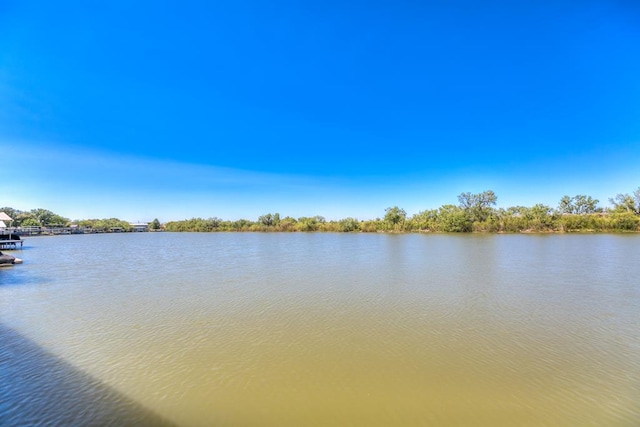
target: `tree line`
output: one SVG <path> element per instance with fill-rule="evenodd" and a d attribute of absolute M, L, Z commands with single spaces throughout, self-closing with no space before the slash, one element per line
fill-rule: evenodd
<path fill-rule="evenodd" d="M 180 232 L 249 231 L 312 232 L 491 232 L 506 233 L 529 232 L 575 232 L 584 231 L 603 232 L 640 231 L 640 187 L 630 194 L 619 194 L 609 199 L 610 207 L 599 207 L 599 200 L 586 195 L 563 196 L 555 208 L 542 204 L 531 206 L 515 206 L 507 208 L 496 208 L 497 196 L 490 190 L 475 194 L 467 192 L 458 195 L 456 204 L 447 204 L 435 209 L 425 210 L 409 216 L 404 209 L 397 206 L 386 208 L 382 217 L 369 220 L 360 220 L 351 217 L 329 221 L 320 215 L 296 218 L 289 216 L 281 217 L 280 213 L 268 213 L 260 216 L 254 221 L 246 219 L 231 221 L 216 217 L 204 218 L 194 218 L 161 224 L 156 218 L 149 225 L 150 229 Z M 76 225 L 97 230 L 107 231 L 113 228 L 121 228 L 127 232 L 133 227 L 127 222 L 116 218 L 102 219 L 70 220 L 45 209 L 36 209 L 26 212 L 6 207 L 0 209 L 13 218 L 15 226 L 43 226 L 48 227 Z"/>
<path fill-rule="evenodd" d="M 69 227 L 73 225 L 98 231 L 109 231 L 117 228 L 125 231 L 129 231 L 133 228 L 129 222 L 116 218 L 94 219 L 87 219 L 71 221 L 70 219 L 57 214 L 49 210 L 40 208 L 27 211 L 23 211 L 9 207 L 2 207 L 0 212 L 4 212 L 13 219 L 12 226 L 25 228 L 30 227 L 63 228 Z M 158 221 L 158 229 L 161 227 Z"/>

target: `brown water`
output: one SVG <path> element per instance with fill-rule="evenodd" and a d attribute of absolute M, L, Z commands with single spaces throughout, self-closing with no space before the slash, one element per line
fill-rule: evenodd
<path fill-rule="evenodd" d="M 183 426 L 633 426 L 640 425 L 640 235 L 462 235 L 292 234 L 197 234 L 141 233 L 30 238 L 19 253 L 25 264 L 0 271 L 0 425 L 25 425 L 31 420 L 66 426 L 71 416 L 76 425 L 103 424 L 175 424 Z"/>

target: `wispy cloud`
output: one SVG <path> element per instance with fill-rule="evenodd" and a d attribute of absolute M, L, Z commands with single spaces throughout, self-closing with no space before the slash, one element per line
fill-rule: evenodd
<path fill-rule="evenodd" d="M 13 203 L 19 208 L 45 207 L 73 217 L 118 216 L 135 217 L 163 216 L 167 219 L 180 219 L 193 216 L 226 216 L 231 217 L 254 216 L 267 211 L 286 210 L 294 215 L 334 214 L 338 216 L 345 207 L 350 207 L 354 215 L 364 213 L 357 207 L 372 196 L 365 191 L 357 191 L 358 180 L 351 178 L 336 178 L 251 171 L 112 153 L 81 147 L 14 142 L 1 144 L 6 164 L 5 175 L 13 177 L 10 191 L 5 192 L 6 203 Z M 383 191 L 386 184 L 380 183 L 379 190 Z"/>
<path fill-rule="evenodd" d="M 294 216 L 322 215 L 331 218 L 355 217 L 365 219 L 383 216 L 385 207 L 398 205 L 412 213 L 450 203 L 456 203 L 456 195 L 464 191 L 495 190 L 501 206 L 543 204 L 554 206 L 562 195 L 589 194 L 606 206 L 606 200 L 617 193 L 631 191 L 638 186 L 640 174 L 626 163 L 637 157 L 637 147 L 632 145 L 623 150 L 597 150 L 591 153 L 564 159 L 552 158 L 548 160 L 511 165 L 506 163 L 492 167 L 470 167 L 464 170 L 452 169 L 446 172 L 387 176 L 379 175 L 335 177 L 263 172 L 121 154 L 69 145 L 16 142 L 0 142 L 0 159 L 5 184 L 0 195 L 0 205 L 24 209 L 43 207 L 72 218 L 115 217 L 131 220 L 150 220 L 157 217 L 164 221 L 189 218 L 217 216 L 227 219 L 254 218 L 268 211 Z"/>

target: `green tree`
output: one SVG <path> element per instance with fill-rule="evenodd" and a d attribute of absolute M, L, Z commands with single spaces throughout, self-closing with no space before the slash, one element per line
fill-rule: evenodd
<path fill-rule="evenodd" d="M 295 231 L 295 227 L 297 223 L 297 221 L 294 217 L 287 216 L 279 221 L 277 226 L 279 231 Z"/>
<path fill-rule="evenodd" d="M 464 209 L 458 206 L 452 205 L 444 205 L 438 209 L 437 218 L 436 222 L 438 231 L 449 232 L 470 232 L 472 229 L 472 222 L 468 212 Z"/>
<path fill-rule="evenodd" d="M 410 220 L 411 228 L 415 230 L 437 230 L 438 214 L 438 210 L 432 209 L 434 210 L 425 210 L 413 215 Z"/>
<path fill-rule="evenodd" d="M 561 214 L 572 214 L 574 213 L 574 209 L 573 202 L 571 197 L 567 195 L 564 195 L 561 199 L 558 206 L 558 212 Z"/>
<path fill-rule="evenodd" d="M 252 222 L 246 219 L 240 219 L 231 223 L 231 228 L 236 231 L 242 231 L 247 230 L 251 227 L 252 223 Z"/>
<path fill-rule="evenodd" d="M 561 214 L 573 214 L 582 215 L 595 213 L 601 211 L 597 206 L 600 200 L 598 200 L 586 195 L 578 195 L 571 197 L 565 195 L 560 200 L 557 211 Z"/>
<path fill-rule="evenodd" d="M 156 218 L 151 222 L 149 224 L 149 229 L 152 230 L 159 230 L 161 226 L 161 225 L 158 219 Z"/>
<path fill-rule="evenodd" d="M 344 219 L 343 219 L 338 222 L 338 227 L 339 231 L 344 232 L 349 232 L 356 231 L 360 229 L 360 225 L 357 219 L 349 217 Z"/>
<path fill-rule="evenodd" d="M 576 214 L 590 214 L 598 212 L 597 204 L 598 204 L 600 200 L 594 199 L 590 196 L 582 195 L 576 195 L 574 198 L 574 202 L 576 209 Z"/>
<path fill-rule="evenodd" d="M 108 219 L 90 219 L 78 221 L 78 225 L 82 227 L 91 228 L 95 230 L 108 232 L 115 228 L 120 228 L 124 231 L 129 231 L 133 228 L 130 223 L 116 218 L 110 218 Z"/>
<path fill-rule="evenodd" d="M 269 226 L 267 227 L 274 225 L 273 215 L 270 213 L 263 215 L 258 218 L 258 222 L 262 224 L 262 225 Z"/>
<path fill-rule="evenodd" d="M 477 194 L 473 194 L 468 192 L 458 195 L 459 207 L 466 211 L 472 221 L 476 221 L 481 222 L 487 220 L 489 216 L 493 213 L 493 207 L 497 201 L 497 197 L 493 191 L 489 190 Z"/>
<path fill-rule="evenodd" d="M 296 229 L 300 231 L 308 232 L 312 231 L 316 231 L 321 227 L 319 226 L 325 222 L 325 220 L 322 216 L 316 216 L 312 217 L 301 217 L 297 219 Z"/>
<path fill-rule="evenodd" d="M 39 208 L 40 209 L 34 209 L 29 212 L 31 216 L 39 222 L 43 226 L 53 226 L 55 225 L 64 226 L 69 223 L 69 219 L 63 217 L 52 212 L 48 210 Z"/>
<path fill-rule="evenodd" d="M 36 209 L 33 209 L 29 212 L 32 218 L 34 218 L 39 224 L 43 226 L 47 225 L 50 221 L 54 214 L 54 213 L 48 210 L 40 208 Z"/>
<path fill-rule="evenodd" d="M 210 217 L 212 218 L 208 218 L 207 221 L 212 229 L 219 229 L 223 221 L 221 218 L 215 217 Z"/>
<path fill-rule="evenodd" d="M 273 214 L 269 213 L 264 215 L 263 215 L 258 218 L 258 222 L 265 226 L 271 227 L 272 226 L 277 226 L 280 222 L 280 214 L 278 213 Z"/>
<path fill-rule="evenodd" d="M 404 223 L 407 215 L 404 209 L 395 206 L 391 207 L 385 209 L 384 222 L 392 229 L 397 229 L 401 227 Z"/>
<path fill-rule="evenodd" d="M 537 204 L 532 207 L 525 210 L 523 215 L 527 222 L 527 228 L 539 231 L 542 231 L 551 228 L 553 224 L 553 209 L 550 207 L 543 204 Z"/>
<path fill-rule="evenodd" d="M 610 215 L 609 219 L 611 228 L 616 231 L 637 231 L 640 226 L 640 217 L 632 212 L 614 212 Z"/>
<path fill-rule="evenodd" d="M 617 194 L 614 198 L 610 198 L 609 201 L 614 207 L 614 211 L 619 212 L 631 212 L 635 214 L 640 214 L 640 187 L 633 192 L 633 195 L 625 194 Z"/>
<path fill-rule="evenodd" d="M 27 218 L 22 221 L 20 226 L 23 227 L 40 227 L 41 225 L 35 218 L 29 217 L 31 218 Z"/>

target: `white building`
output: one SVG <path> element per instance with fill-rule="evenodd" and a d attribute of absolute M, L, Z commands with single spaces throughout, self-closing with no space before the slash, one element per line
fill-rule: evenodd
<path fill-rule="evenodd" d="M 130 224 L 132 227 L 134 232 L 144 232 L 148 231 L 148 224 L 146 223 L 130 223 Z"/>

